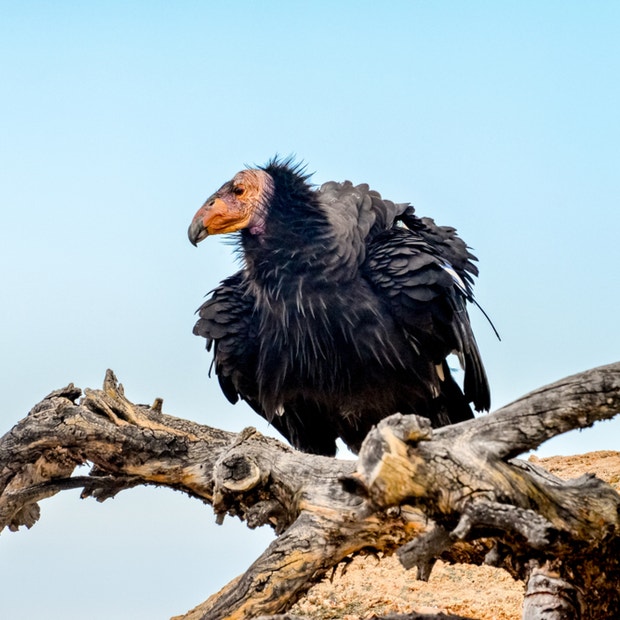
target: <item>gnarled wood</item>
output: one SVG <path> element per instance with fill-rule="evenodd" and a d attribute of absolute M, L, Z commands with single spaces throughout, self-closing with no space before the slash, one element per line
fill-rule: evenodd
<path fill-rule="evenodd" d="M 437 526 L 398 551 L 405 566 L 417 566 L 421 577 L 427 577 L 435 558 L 452 547 L 455 541 L 468 541 L 490 537 L 498 542 L 487 552 L 486 561 L 508 569 L 515 577 L 540 579 L 542 568 L 554 567 L 544 582 L 565 584 L 546 593 L 548 598 L 533 595 L 541 590 L 530 583 L 528 587 L 529 599 L 523 617 L 547 617 L 531 612 L 534 605 L 547 606 L 551 596 L 562 614 L 548 617 L 576 618 L 620 617 L 620 602 L 617 585 L 620 579 L 618 556 L 620 549 L 620 497 L 610 486 L 593 476 L 563 482 L 531 464 L 509 458 L 519 450 L 532 449 L 554 435 L 613 415 L 620 410 L 620 364 L 614 364 L 571 377 L 536 391 L 487 417 L 432 431 L 425 419 L 396 415 L 382 421 L 366 438 L 352 482 L 379 510 L 402 504 L 418 506 Z M 569 614 L 569 600 L 575 614 Z M 572 588 L 573 596 L 565 593 Z"/>
<path fill-rule="evenodd" d="M 39 517 L 38 501 L 67 488 L 83 487 L 83 495 L 103 500 L 138 484 L 166 485 L 211 503 L 220 521 L 227 514 L 239 516 L 251 527 L 269 523 L 279 535 L 247 571 L 180 619 L 250 618 L 284 612 L 314 583 L 347 556 L 365 551 L 398 551 L 404 564 L 417 567 L 420 578 L 428 577 L 436 557 L 473 562 L 491 561 L 522 577 L 537 575 L 566 584 L 560 598 L 573 587 L 576 594 L 570 601 L 582 618 L 614 617 L 620 610 L 615 584 L 620 578 L 617 559 L 620 498 L 610 487 L 590 476 L 565 483 L 531 464 L 510 458 L 558 433 L 611 417 L 620 410 L 620 363 L 588 371 L 536 391 L 491 415 L 434 431 L 423 418 L 396 415 L 383 421 L 366 439 L 358 462 L 302 454 L 249 428 L 237 435 L 166 415 L 158 398 L 152 407 L 130 404 L 113 374 L 108 371 L 102 390 L 80 390 L 71 385 L 50 394 L 0 440 L 0 528 L 31 527 Z M 526 608 L 535 609 L 541 599 L 532 578 Z M 92 463 L 89 476 L 70 477 L 76 465 Z"/>

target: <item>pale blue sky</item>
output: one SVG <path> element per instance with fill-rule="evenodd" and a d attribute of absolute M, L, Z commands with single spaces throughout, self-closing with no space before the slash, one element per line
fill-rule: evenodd
<path fill-rule="evenodd" d="M 503 335 L 500 343 L 475 308 L 472 317 L 497 407 L 554 379 L 620 358 L 618 247 L 620 179 L 620 5 L 615 2 L 213 2 L 57 2 L 0 2 L 0 172 L 1 236 L 0 432 L 5 432 L 45 394 L 72 381 L 81 387 L 99 387 L 106 368 L 113 367 L 133 400 L 146 403 L 161 395 L 166 412 L 235 431 L 251 424 L 270 432 L 247 408 L 230 406 L 207 375 L 210 359 L 190 330 L 203 295 L 234 268 L 230 246 L 214 237 L 194 249 L 185 238 L 189 221 L 206 196 L 246 164 L 263 163 L 274 154 L 296 154 L 314 171 L 317 184 L 330 179 L 366 182 L 390 199 L 414 203 L 419 213 L 456 227 L 481 260 L 476 296 Z M 42 521 L 31 530 L 0 536 L 1 618 L 83 619 L 85 605 L 90 619 L 163 619 L 197 604 L 249 565 L 267 544 L 269 531 L 251 531 L 231 519 L 218 529 L 210 508 L 171 491 L 146 489 L 127 492 L 102 505 L 69 492 L 42 503 Z M 556 440 L 539 451 L 545 454 L 619 448 L 620 423 L 614 422 Z"/>

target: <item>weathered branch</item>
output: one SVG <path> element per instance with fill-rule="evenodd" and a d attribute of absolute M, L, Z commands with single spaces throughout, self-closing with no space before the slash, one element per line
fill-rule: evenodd
<path fill-rule="evenodd" d="M 553 435 L 611 417 L 620 410 L 620 364 L 613 364 L 571 377 L 536 391 L 487 417 L 432 431 L 426 420 L 412 416 L 393 416 L 381 422 L 365 440 L 352 482 L 379 509 L 402 504 L 417 506 L 437 524 L 436 529 L 414 540 L 398 552 L 405 566 L 417 566 L 421 577 L 427 576 L 433 561 L 441 552 L 450 549 L 455 541 L 468 541 L 491 536 L 499 541 L 487 554 L 486 561 L 502 566 L 521 577 L 545 574 L 547 582 L 556 577 L 581 594 L 570 597 L 574 615 L 562 603 L 562 618 L 588 618 L 617 617 L 620 612 L 617 584 L 620 577 L 618 554 L 620 547 L 620 497 L 610 486 L 593 476 L 563 482 L 528 463 L 507 459 L 516 453 L 511 444 L 522 450 L 534 448 Z M 577 605 L 573 599 L 589 599 L 586 607 Z"/>
<path fill-rule="evenodd" d="M 569 601 L 585 619 L 620 611 L 618 596 L 608 582 L 618 579 L 618 494 L 591 476 L 564 483 L 529 463 L 508 460 L 554 435 L 611 417 L 620 410 L 620 363 L 583 373 L 536 391 L 489 416 L 433 431 L 423 418 L 394 416 L 381 423 L 366 439 L 358 463 L 302 454 L 249 428 L 237 435 L 166 415 L 158 398 L 152 407 L 130 404 L 112 372 L 107 373 L 103 390 L 80 390 L 71 385 L 48 396 L 0 440 L 0 528 L 31 527 L 39 517 L 38 501 L 67 488 L 83 487 L 83 495 L 103 500 L 138 484 L 166 485 L 212 504 L 219 520 L 228 514 L 240 516 L 251 527 L 269 523 L 279 535 L 246 572 L 182 618 L 188 619 L 249 618 L 286 611 L 315 581 L 348 556 L 365 550 L 390 552 L 399 548 L 404 564 L 417 567 L 420 578 L 428 577 L 436 557 L 498 564 L 521 576 L 536 575 L 540 585 L 556 578 L 579 594 Z M 540 592 L 532 576 L 525 608 L 538 605 Z M 71 477 L 75 468 L 84 463 L 93 464 L 89 476 Z"/>
<path fill-rule="evenodd" d="M 107 372 L 103 390 L 85 390 L 85 397 L 78 402 L 80 391 L 72 385 L 49 395 L 0 441 L 0 527 L 14 530 L 23 524 L 30 528 L 40 516 L 37 502 L 65 488 L 84 487 L 83 496 L 92 495 L 100 501 L 137 484 L 167 485 L 211 503 L 220 519 L 226 514 L 237 515 L 253 527 L 267 523 L 281 534 L 244 574 L 197 609 L 187 614 L 187 618 L 245 618 L 284 610 L 326 572 L 348 555 L 369 546 L 377 550 L 393 550 L 422 530 L 421 515 L 384 514 L 371 509 L 365 501 L 347 492 L 338 481 L 354 472 L 354 462 L 302 454 L 249 428 L 237 435 L 162 414 L 160 409 L 129 403 L 111 371 Z M 88 477 L 69 478 L 76 466 L 86 463 L 94 465 Z"/>

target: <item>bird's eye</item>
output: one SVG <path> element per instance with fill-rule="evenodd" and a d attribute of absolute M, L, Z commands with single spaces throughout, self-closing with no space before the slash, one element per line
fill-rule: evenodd
<path fill-rule="evenodd" d="M 244 194 L 245 190 L 245 188 L 240 186 L 235 186 L 232 191 L 236 196 L 240 196 Z"/>

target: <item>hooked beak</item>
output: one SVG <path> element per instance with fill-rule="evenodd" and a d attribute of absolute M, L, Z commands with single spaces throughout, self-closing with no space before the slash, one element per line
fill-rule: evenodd
<path fill-rule="evenodd" d="M 231 207 L 226 200 L 222 198 L 216 193 L 208 199 L 195 215 L 188 229 L 188 237 L 191 243 L 195 246 L 209 235 L 220 234 L 224 234 L 237 231 L 247 226 L 251 216 L 251 212 L 246 208 Z"/>
<path fill-rule="evenodd" d="M 208 236 L 208 230 L 204 224 L 204 206 L 195 215 L 188 229 L 188 237 L 193 246 L 197 246 L 197 244 Z"/>
<path fill-rule="evenodd" d="M 214 195 L 208 199 L 196 213 L 188 229 L 188 237 L 190 242 L 195 246 L 201 241 L 205 239 L 210 234 L 209 225 L 216 214 L 221 212 L 227 208 L 225 204 L 218 196 Z"/>

